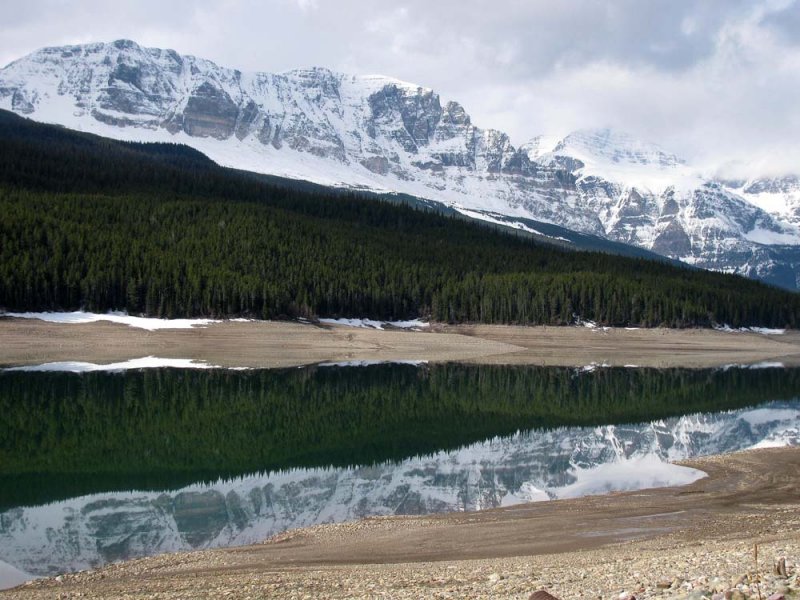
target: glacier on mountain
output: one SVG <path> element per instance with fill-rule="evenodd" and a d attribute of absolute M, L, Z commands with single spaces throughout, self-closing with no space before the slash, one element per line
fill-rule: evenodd
<path fill-rule="evenodd" d="M 796 175 L 731 182 L 708 177 L 678 157 L 619 132 L 603 129 L 578 131 L 562 138 L 542 135 L 516 148 L 504 132 L 476 127 L 460 103 L 442 100 L 434 90 L 382 76 L 351 76 L 316 67 L 280 73 L 246 73 L 169 50 L 145 48 L 125 39 L 114 42 L 41 49 L 0 69 L 0 106 L 37 120 L 120 139 L 185 143 L 198 149 L 222 165 L 347 188 L 404 193 L 442 203 L 472 217 L 497 220 L 492 214 L 535 220 L 645 248 L 692 265 L 755 277 L 796 288 L 800 273 L 800 186 Z"/>

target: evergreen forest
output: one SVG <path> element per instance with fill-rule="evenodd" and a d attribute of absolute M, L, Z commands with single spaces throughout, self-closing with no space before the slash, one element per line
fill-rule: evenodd
<path fill-rule="evenodd" d="M 594 252 L 565 250 L 520 233 L 500 230 L 414 206 L 379 201 L 354 193 L 286 183 L 220 167 L 187 146 L 120 142 L 36 123 L 0 110 L 0 310 L 118 310 L 158 317 L 239 316 L 262 318 L 368 317 L 378 319 L 428 318 L 436 321 L 532 324 L 569 324 L 579 317 L 606 325 L 691 327 L 711 325 L 793 327 L 800 325 L 800 295 L 739 277 L 677 266 L 668 262 Z"/>

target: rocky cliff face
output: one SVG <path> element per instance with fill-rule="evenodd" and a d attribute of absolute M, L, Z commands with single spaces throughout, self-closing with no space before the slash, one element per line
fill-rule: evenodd
<path fill-rule="evenodd" d="M 239 72 L 169 50 L 143 48 L 128 40 L 114 42 L 42 49 L 0 70 L 0 106 L 37 119 L 121 139 L 181 142 L 196 147 L 223 165 L 339 186 L 401 192 L 441 202 L 479 218 L 490 213 L 536 219 L 646 248 L 700 266 L 763 278 L 794 287 L 800 272 L 800 194 L 796 177 L 742 182 L 739 188 L 699 177 L 684 161 L 657 148 L 608 130 L 576 132 L 562 139 L 537 138 L 517 148 L 504 132 L 476 127 L 460 104 L 444 101 L 432 90 L 381 76 L 351 76 L 316 68 L 276 74 Z M 774 197 L 791 197 L 778 207 Z"/>
<path fill-rule="evenodd" d="M 162 493 L 137 491 L 91 495 L 37 507 L 21 507 L 0 513 L 0 559 L 32 574 L 42 575 L 94 566 L 121 559 L 169 551 L 255 543 L 283 530 L 321 523 L 345 521 L 372 515 L 409 514 L 472 510 L 595 493 L 685 483 L 699 475 L 662 461 L 733 451 L 753 446 L 800 444 L 800 405 L 796 402 L 770 403 L 754 409 L 683 417 L 642 424 L 532 431 L 478 443 L 457 451 L 413 458 L 399 463 L 341 469 L 302 469 L 289 472 L 256 475 Z"/>
<path fill-rule="evenodd" d="M 787 175 L 778 177 L 757 177 L 747 181 L 731 182 L 725 184 L 734 192 L 739 194 L 753 204 L 772 214 L 792 224 L 800 225 L 800 176 L 794 175 Z"/>
<path fill-rule="evenodd" d="M 553 165 L 567 165 L 575 176 L 582 203 L 600 219 L 606 238 L 650 249 L 660 254 L 702 267 L 773 280 L 783 277 L 782 284 L 792 287 L 796 286 L 797 266 L 800 253 L 781 246 L 796 246 L 799 240 L 795 224 L 783 214 L 758 205 L 746 194 L 721 182 L 706 178 L 678 157 L 666 153 L 657 147 L 609 130 L 578 131 L 562 139 L 550 152 L 538 155 L 538 162 Z"/>

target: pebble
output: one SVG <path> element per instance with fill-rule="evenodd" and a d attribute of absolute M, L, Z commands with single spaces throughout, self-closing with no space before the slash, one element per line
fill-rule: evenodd
<path fill-rule="evenodd" d="M 246 600 L 265 598 L 323 598 L 342 599 L 365 598 L 409 598 L 472 599 L 508 598 L 512 600 L 571 600 L 579 597 L 585 600 L 758 600 L 760 590 L 762 600 L 797 600 L 800 596 L 797 565 L 800 554 L 800 519 L 795 520 L 781 541 L 761 544 L 757 587 L 751 540 L 710 540 L 702 546 L 688 544 L 681 538 L 662 538 L 552 556 L 525 556 L 513 558 L 404 564 L 346 565 L 260 570 L 247 561 L 246 552 L 212 551 L 170 554 L 108 566 L 100 570 L 76 573 L 33 582 L 18 590 L 1 593 L 1 598 L 28 600 L 63 597 L 119 598 L 125 600 L 181 600 L 231 597 Z M 774 559 L 786 556 L 787 577 L 773 575 Z M 786 521 L 796 518 L 787 513 Z"/>

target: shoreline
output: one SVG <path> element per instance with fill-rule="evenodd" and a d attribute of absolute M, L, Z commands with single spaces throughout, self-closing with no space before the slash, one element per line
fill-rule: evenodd
<path fill-rule="evenodd" d="M 775 362 L 788 366 L 800 366 L 800 331 L 787 331 L 781 335 L 699 329 L 611 329 L 568 326 L 458 325 L 433 324 L 421 331 L 388 328 L 383 330 L 324 324 L 272 321 L 227 321 L 191 328 L 146 330 L 109 322 L 68 324 L 4 317 L 0 319 L 0 365 L 21 366 L 70 361 L 100 364 L 118 363 L 149 357 L 194 361 L 225 368 L 286 368 L 319 364 L 370 361 L 395 362 L 461 362 L 475 364 L 580 367 L 591 365 L 613 366 L 705 368 Z"/>
<path fill-rule="evenodd" d="M 797 585 L 796 563 L 800 557 L 800 447 L 752 450 L 685 461 L 680 464 L 704 471 L 708 476 L 688 485 L 520 505 L 476 512 L 370 518 L 360 521 L 289 531 L 252 546 L 159 555 L 112 564 L 97 570 L 41 580 L 1 593 L 0 597 L 17 598 L 73 597 L 83 593 L 96 598 L 152 597 L 169 598 L 234 596 L 250 598 L 269 597 L 476 597 L 526 598 L 537 589 L 546 588 L 562 600 L 579 596 L 613 598 L 626 591 L 639 597 L 683 597 L 699 586 L 733 588 L 750 585 L 743 577 L 754 570 L 753 544 L 760 544 L 762 592 L 782 583 L 768 578 L 776 558 L 787 557 L 790 568 L 788 585 Z"/>

